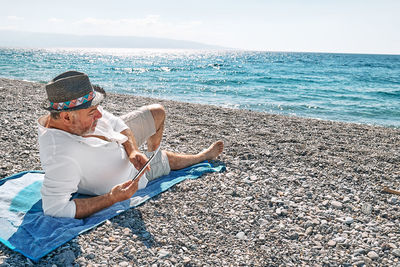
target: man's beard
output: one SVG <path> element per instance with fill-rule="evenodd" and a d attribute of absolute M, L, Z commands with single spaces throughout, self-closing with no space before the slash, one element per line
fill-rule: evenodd
<path fill-rule="evenodd" d="M 93 133 L 94 132 L 97 125 L 97 120 L 93 122 L 91 126 L 86 129 L 82 130 L 82 127 L 78 127 L 80 126 L 79 123 L 75 123 L 71 128 L 72 132 L 77 135 L 82 136 L 89 135 Z"/>

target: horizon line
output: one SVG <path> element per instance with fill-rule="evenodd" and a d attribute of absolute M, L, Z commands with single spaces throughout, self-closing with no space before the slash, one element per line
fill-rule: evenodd
<path fill-rule="evenodd" d="M 248 49 L 240 48 L 229 48 L 225 47 L 217 48 L 165 48 L 161 47 L 157 48 L 151 47 L 102 47 L 89 46 L 87 47 L 79 46 L 53 46 L 49 47 L 29 46 L 2 46 L 0 43 L 0 49 L 45 49 L 43 50 L 50 49 L 116 49 L 121 50 L 125 49 L 138 50 L 189 50 L 194 51 L 196 50 L 201 51 L 203 50 L 212 51 L 249 52 L 272 53 L 299 53 L 322 54 L 338 54 L 361 55 L 379 55 L 396 56 L 400 56 L 400 53 L 396 54 L 397 53 L 361 52 L 343 52 L 335 51 L 337 52 L 329 51 L 304 51 L 274 50 Z"/>
<path fill-rule="evenodd" d="M 55 48 L 64 49 L 68 48 L 83 49 L 87 49 L 91 48 L 96 49 L 150 49 L 173 50 L 216 50 L 239 51 L 259 52 L 280 53 L 310 53 L 333 54 L 344 54 L 367 55 L 389 55 L 396 56 L 400 55 L 400 52 L 369 52 L 347 51 L 334 51 L 324 50 L 320 51 L 304 50 L 277 50 L 259 49 L 228 47 L 216 44 L 205 43 L 198 41 L 168 38 L 164 37 L 145 36 L 123 35 L 110 35 L 88 34 L 55 33 L 53 32 L 37 32 L 8 29 L 0 29 L 0 31 L 8 32 L 32 34 L 62 35 L 68 36 L 91 37 L 103 37 L 110 38 L 108 37 L 125 38 L 138 38 L 160 40 L 164 40 L 190 43 L 198 45 L 209 46 L 205 48 L 179 48 L 157 47 L 123 47 L 113 46 L 107 47 L 85 46 L 57 46 L 19 45 L 6 45 L 4 46 L 0 44 L 0 48 L 18 48 L 22 49 L 27 48 L 46 49 Z"/>

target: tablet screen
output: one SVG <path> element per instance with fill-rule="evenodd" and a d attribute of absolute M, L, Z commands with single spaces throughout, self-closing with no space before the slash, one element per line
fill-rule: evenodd
<path fill-rule="evenodd" d="M 160 149 L 160 145 L 154 152 L 152 155 L 144 165 L 135 176 L 132 180 L 133 181 L 134 181 L 144 172 L 146 168 L 150 163 L 155 156 L 159 151 Z"/>

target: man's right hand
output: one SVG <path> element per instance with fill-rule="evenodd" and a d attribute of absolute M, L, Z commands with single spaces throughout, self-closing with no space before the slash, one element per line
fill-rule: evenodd
<path fill-rule="evenodd" d="M 138 190 L 138 184 L 140 179 L 136 179 L 135 181 L 130 180 L 124 183 L 117 185 L 111 189 L 110 193 L 109 191 L 109 196 L 113 203 L 117 203 L 118 202 L 123 201 L 132 197 L 134 193 Z"/>
<path fill-rule="evenodd" d="M 76 211 L 75 218 L 79 219 L 87 217 L 118 202 L 126 200 L 132 197 L 134 193 L 138 190 L 138 184 L 141 179 L 137 179 L 134 181 L 130 180 L 124 183 L 114 186 L 109 193 L 99 196 L 88 198 L 78 199 L 80 198 L 74 199 L 76 206 Z M 141 177 L 145 173 L 142 173 Z"/>

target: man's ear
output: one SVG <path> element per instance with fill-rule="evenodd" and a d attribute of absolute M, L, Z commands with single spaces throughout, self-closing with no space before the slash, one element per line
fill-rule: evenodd
<path fill-rule="evenodd" d="M 72 114 L 69 112 L 60 112 L 60 118 L 65 125 L 71 125 L 72 123 Z"/>

